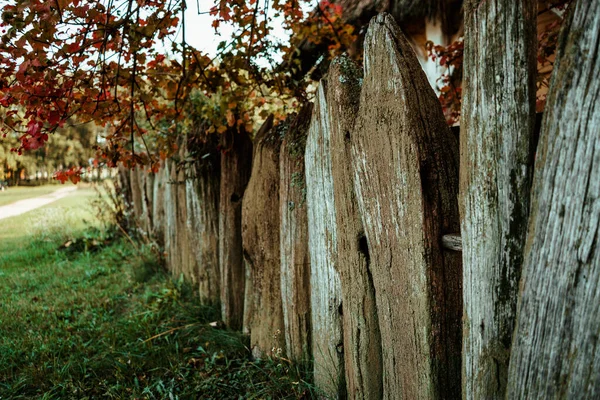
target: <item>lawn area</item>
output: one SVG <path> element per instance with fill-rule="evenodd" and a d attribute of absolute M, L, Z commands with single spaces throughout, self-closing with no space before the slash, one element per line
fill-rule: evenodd
<path fill-rule="evenodd" d="M 0 191 L 0 206 L 8 204 L 21 200 L 40 196 L 44 195 L 49 194 L 67 185 L 51 184 L 48 185 L 27 187 L 28 186 L 23 186 L 9 187 L 4 191 Z"/>
<path fill-rule="evenodd" d="M 83 189 L 54 203 L 21 216 L 4 219 L 0 231 L 0 399 L 161 399 L 314 398 L 316 394 L 312 386 L 303 380 L 301 370 L 284 359 L 251 361 L 246 338 L 239 333 L 213 327 L 209 324 L 219 318 L 218 307 L 199 306 L 194 289 L 179 279 L 172 279 L 164 273 L 149 246 L 120 237 L 104 242 L 107 237 L 88 202 L 96 196 L 91 189 Z M 61 247 L 67 241 L 91 245 Z"/>

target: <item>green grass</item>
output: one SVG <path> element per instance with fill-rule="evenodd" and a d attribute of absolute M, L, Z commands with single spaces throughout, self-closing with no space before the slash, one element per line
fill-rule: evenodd
<path fill-rule="evenodd" d="M 0 206 L 12 203 L 17 201 L 49 194 L 65 186 L 59 185 L 53 184 L 55 185 L 49 185 L 26 187 L 25 186 L 19 187 L 9 187 L 4 191 L 0 191 Z"/>
<path fill-rule="evenodd" d="M 0 234 L 0 399 L 163 399 L 312 398 L 317 396 L 312 386 L 303 380 L 304 371 L 283 359 L 251 360 L 245 337 L 236 332 L 211 327 L 209 323 L 218 319 L 218 308 L 198 305 L 195 291 L 180 280 L 173 280 L 164 273 L 147 247 L 121 238 L 99 247 L 94 252 L 59 250 L 67 239 L 94 237 L 101 244 L 104 238 L 91 209 L 85 207 L 94 192 L 82 190 L 47 207 L 13 218 L 5 219 Z"/>

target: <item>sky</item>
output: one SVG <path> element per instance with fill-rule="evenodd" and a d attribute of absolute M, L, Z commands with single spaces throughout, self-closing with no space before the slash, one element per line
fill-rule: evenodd
<path fill-rule="evenodd" d="M 185 38 L 187 43 L 197 49 L 213 57 L 217 54 L 217 46 L 223 40 L 228 41 L 231 37 L 233 33 L 233 28 L 229 24 L 221 23 L 217 34 L 211 24 L 214 17 L 209 14 L 209 11 L 215 4 L 214 0 L 188 0 L 188 7 L 185 13 L 185 19 L 186 27 Z M 281 40 L 287 36 L 282 26 L 274 21 L 272 24 L 272 29 L 271 34 L 273 38 Z M 180 42 L 182 32 L 181 25 L 174 40 Z M 170 42 L 162 49 L 170 50 Z M 159 43 L 158 48 L 162 47 Z"/>
<path fill-rule="evenodd" d="M 220 36 L 215 33 L 215 29 L 211 25 L 214 18 L 208 12 L 214 5 L 214 0 L 197 0 L 199 1 L 189 0 L 188 7 L 185 13 L 186 27 L 185 38 L 187 43 L 199 50 L 213 56 L 217 53 L 217 46 L 221 41 L 230 39 L 233 32 L 232 26 L 223 23 L 219 28 Z M 181 40 L 181 27 L 177 36 L 177 40 Z"/>

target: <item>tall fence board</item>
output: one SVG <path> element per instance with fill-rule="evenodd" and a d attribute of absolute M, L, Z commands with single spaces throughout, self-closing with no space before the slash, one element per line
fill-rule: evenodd
<path fill-rule="evenodd" d="M 139 225 L 145 225 L 146 217 L 143 206 L 143 187 L 140 167 L 136 167 L 128 171 L 129 175 L 129 182 L 131 197 L 132 201 L 133 211 L 136 217 L 136 223 Z"/>
<path fill-rule="evenodd" d="M 164 191 L 164 236 L 165 262 L 167 267 L 171 273 L 177 276 L 181 273 L 181 265 L 177 259 L 177 242 L 176 238 L 177 218 L 177 193 L 176 184 L 177 180 L 176 163 L 171 160 L 165 160 L 165 175 L 166 181 Z"/>
<path fill-rule="evenodd" d="M 153 203 L 154 199 L 154 188 L 155 174 L 144 171 L 140 171 L 141 176 L 143 180 L 143 212 L 145 216 L 145 224 L 144 229 L 146 230 L 147 234 L 152 236 L 154 231 L 154 217 L 153 213 L 154 205 Z"/>
<path fill-rule="evenodd" d="M 280 232 L 281 282 L 282 306 L 285 332 L 286 354 L 291 360 L 304 362 L 309 361 L 312 353 L 311 345 L 310 276 L 310 258 L 308 248 L 308 221 L 306 201 L 306 186 L 304 162 L 304 156 L 308 129 L 312 112 L 312 103 L 307 103 L 301 110 L 297 116 L 293 118 L 282 142 L 280 153 L 280 191 L 279 196 Z"/>
<path fill-rule="evenodd" d="M 464 97 L 461 121 L 461 193 L 462 241 L 464 280 L 464 329 L 463 346 L 465 386 L 464 392 L 467 399 L 504 399 L 510 350 L 515 321 L 518 287 L 521 270 L 529 210 L 529 198 L 533 161 L 533 133 L 535 120 L 536 28 L 537 1 L 506 1 L 466 4 L 465 22 Z"/>
<path fill-rule="evenodd" d="M 357 120 L 351 133 L 357 195 L 368 245 L 381 332 L 384 398 L 460 398 L 461 320 L 462 309 L 461 282 L 462 276 L 460 254 L 441 249 L 442 234 L 459 231 L 457 195 L 458 187 L 458 144 L 447 126 L 438 101 L 407 40 L 389 15 L 381 14 L 371 22 L 365 40 L 365 74 Z"/>
<path fill-rule="evenodd" d="M 311 259 L 311 295 L 312 351 L 314 362 L 314 382 L 328 395 L 335 398 L 345 396 L 342 320 L 342 299 L 340 278 L 336 269 L 337 237 L 335 208 L 333 202 L 334 194 L 332 174 L 331 145 L 331 130 L 326 101 L 326 88 L 322 81 L 318 89 L 307 140 L 305 157 L 306 181 L 311 183 L 307 185 L 307 201 L 309 229 L 309 251 Z"/>
<path fill-rule="evenodd" d="M 243 323 L 245 283 L 245 271 L 243 257 L 241 225 L 241 217 L 242 201 L 251 170 L 252 143 L 246 132 L 226 131 L 222 137 L 221 146 L 223 150 L 221 157 L 221 166 L 219 212 L 219 252 L 221 304 L 222 317 L 226 324 L 233 329 L 241 329 Z"/>
<path fill-rule="evenodd" d="M 536 160 L 530 219 L 515 336 L 509 370 L 507 398 L 600 398 L 600 245 L 599 241 L 600 217 L 600 88 L 598 56 L 600 52 L 600 2 L 572 2 L 572 9 L 559 39 L 557 60 L 547 103 Z"/>
<path fill-rule="evenodd" d="M 165 227 L 165 187 L 167 183 L 167 172 L 164 166 L 157 172 L 153 183 L 152 196 L 153 199 L 152 203 L 153 229 L 153 236 L 159 245 L 164 247 Z"/>
<path fill-rule="evenodd" d="M 345 374 L 349 398 L 362 399 L 380 399 L 383 394 L 381 340 L 372 273 L 370 269 L 370 256 L 364 229 L 358 207 L 353 182 L 351 151 L 351 136 L 359 105 L 362 71 L 346 57 L 339 57 L 332 62 L 327 78 L 327 116 L 331 130 L 330 143 L 335 212 L 337 257 L 336 266 L 340 275 L 343 304 Z"/>
<path fill-rule="evenodd" d="M 185 183 L 186 195 L 187 220 L 186 225 L 189 242 L 197 270 L 198 288 L 201 302 L 207 304 L 218 304 L 220 299 L 220 285 L 218 239 L 218 227 L 219 215 L 218 211 L 219 193 L 220 160 L 214 153 L 211 158 L 202 162 L 196 162 L 189 167 L 189 176 Z"/>
<path fill-rule="evenodd" d="M 178 268 L 185 277 L 196 286 L 198 283 L 198 266 L 196 262 L 195 253 L 196 249 L 190 236 L 191 230 L 189 224 L 190 222 L 187 197 L 188 193 L 187 189 L 188 173 L 185 163 L 176 166 L 176 180 L 174 183 L 177 197 L 177 201 L 175 205 L 177 217 L 175 230 L 176 234 L 176 256 L 173 262 L 179 263 Z M 185 147 L 181 146 L 180 159 L 183 159 L 185 155 Z"/>
<path fill-rule="evenodd" d="M 252 173 L 244 196 L 242 210 L 242 233 L 244 257 L 248 280 L 246 284 L 245 303 L 248 311 L 244 314 L 244 325 L 250 334 L 250 344 L 253 355 L 257 357 L 282 353 L 285 346 L 285 339 L 281 293 L 281 267 L 279 230 L 280 226 L 279 203 L 280 164 L 279 155 L 281 144 L 280 129 L 274 128 L 271 116 L 259 131 L 254 142 Z"/>

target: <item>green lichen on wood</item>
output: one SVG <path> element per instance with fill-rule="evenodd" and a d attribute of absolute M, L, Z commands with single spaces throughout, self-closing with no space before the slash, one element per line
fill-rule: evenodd
<path fill-rule="evenodd" d="M 307 103 L 302 108 L 298 114 L 292 114 L 285 122 L 289 121 L 289 130 L 286 139 L 287 150 L 290 156 L 303 162 L 309 126 L 313 108 L 311 103 Z"/>
<path fill-rule="evenodd" d="M 348 100 L 358 102 L 360 97 L 360 93 L 363 81 L 363 70 L 353 61 L 350 58 L 347 54 L 343 54 L 332 61 L 332 66 L 339 66 L 340 74 L 338 78 L 340 83 L 350 86 L 350 95 L 348 96 Z"/>

